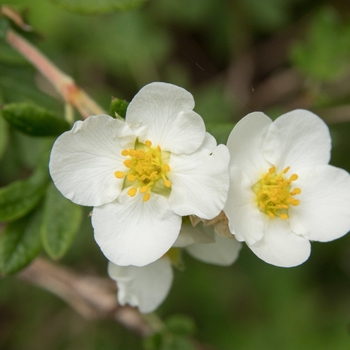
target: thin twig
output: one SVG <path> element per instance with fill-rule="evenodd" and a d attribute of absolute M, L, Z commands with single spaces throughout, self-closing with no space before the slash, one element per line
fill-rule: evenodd
<path fill-rule="evenodd" d="M 104 114 L 105 112 L 96 102 L 89 97 L 87 93 L 78 86 L 71 77 L 64 73 L 59 69 L 45 56 L 36 48 L 13 30 L 9 29 L 6 36 L 6 39 L 9 44 L 20 53 L 30 62 L 34 65 L 39 72 L 48 79 L 58 92 L 63 98 L 65 102 L 72 105 L 77 109 L 84 119 L 91 115 Z"/>
<path fill-rule="evenodd" d="M 19 273 L 18 277 L 22 280 L 45 289 L 56 295 L 63 300 L 84 317 L 90 319 L 98 319 L 111 318 L 141 336 L 146 336 L 156 331 L 139 312 L 136 308 L 132 308 L 127 306 L 122 307 L 118 304 L 116 296 L 116 286 L 111 280 L 93 276 L 80 275 L 66 268 L 61 267 L 42 258 L 38 258 L 28 267 Z"/>

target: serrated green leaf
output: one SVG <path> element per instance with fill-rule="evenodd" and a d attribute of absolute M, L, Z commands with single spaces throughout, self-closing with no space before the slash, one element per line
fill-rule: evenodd
<path fill-rule="evenodd" d="M 75 204 L 69 200 L 62 196 L 62 195 L 55 187 L 52 182 L 48 189 L 44 204 L 44 214 L 41 231 L 42 242 L 45 250 L 50 257 L 54 259 L 61 258 L 68 250 L 80 226 L 82 215 L 82 207 Z"/>
<path fill-rule="evenodd" d="M 109 111 L 109 115 L 110 115 L 115 118 L 117 117 L 125 118 L 126 114 L 126 111 L 128 106 L 128 102 L 124 100 L 123 100 L 113 97 L 110 106 Z"/>
<path fill-rule="evenodd" d="M 40 227 L 41 221 L 42 211 L 39 209 L 34 212 L 18 220 L 7 225 L 0 236 L 0 272 L 3 274 L 11 274 L 15 273 L 29 264 L 39 253 L 41 249 Z"/>
<path fill-rule="evenodd" d="M 53 113 L 43 108 L 31 104 L 23 103 L 6 104 L 2 109 L 1 112 L 3 116 L 9 123 L 12 127 L 26 134 L 33 136 L 56 136 L 70 129 L 70 126 L 68 122 L 58 117 Z"/>
<path fill-rule="evenodd" d="M 46 187 L 49 180 L 48 167 L 48 155 L 45 154 L 38 165 L 33 175 L 29 179 L 16 181 L 7 186 L 0 189 L 0 222 L 7 222 L 15 220 L 22 217 L 31 211 L 39 202 L 45 193 Z"/>
<path fill-rule="evenodd" d="M 92 0 L 53 0 L 53 2 L 73 12 L 77 12 L 87 14 L 102 13 L 106 13 L 114 11 L 123 11 L 132 9 L 137 7 L 144 3 L 144 0 L 98 0 L 100 1 Z"/>

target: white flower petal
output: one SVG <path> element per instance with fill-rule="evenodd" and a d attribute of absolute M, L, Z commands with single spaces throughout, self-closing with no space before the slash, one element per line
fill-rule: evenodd
<path fill-rule="evenodd" d="M 314 166 L 328 163 L 330 158 L 331 141 L 327 125 L 316 115 L 306 110 L 295 110 L 281 116 L 275 120 L 269 129 L 266 137 L 266 141 L 264 145 L 264 154 L 267 160 L 277 167 L 278 165 L 280 171 L 289 166 L 291 167 L 291 171 L 296 171 L 300 168 L 307 166 Z"/>
<path fill-rule="evenodd" d="M 181 228 L 180 233 L 178 237 L 173 246 L 174 247 L 184 247 L 194 243 L 211 243 L 215 242 L 214 231 L 208 227 L 205 227 L 202 222 L 201 222 L 194 226 L 190 223 L 184 223 L 183 221 Z"/>
<path fill-rule="evenodd" d="M 108 269 L 109 276 L 117 282 L 118 290 L 118 302 L 122 305 L 128 304 L 135 307 L 138 307 L 141 313 L 149 313 L 154 311 L 164 300 L 168 294 L 173 280 L 173 273 L 170 261 L 166 256 L 148 265 L 142 267 L 130 266 L 119 266 L 109 262 Z"/>
<path fill-rule="evenodd" d="M 193 111 L 194 105 L 194 100 L 192 95 L 184 89 L 174 85 L 165 83 L 152 83 L 142 88 L 129 104 L 126 116 L 126 120 L 138 136 L 141 142 L 149 140 L 156 146 L 160 146 L 163 150 L 178 154 L 188 154 L 193 152 L 199 148 L 203 141 L 205 134 L 205 127 L 204 122 L 200 116 Z"/>
<path fill-rule="evenodd" d="M 234 237 L 230 238 L 225 238 L 215 235 L 216 243 L 195 243 L 185 248 L 187 252 L 195 258 L 206 263 L 214 264 L 224 266 L 228 266 L 232 264 L 238 257 L 242 244 L 235 239 Z"/>
<path fill-rule="evenodd" d="M 92 218 L 92 224 L 94 228 L 95 239 L 105 256 L 115 264 L 123 266 L 128 265 L 143 266 L 151 263 L 158 259 L 168 251 L 175 241 L 179 233 L 181 225 L 181 217 L 175 214 L 170 208 L 166 198 L 153 193 L 147 202 L 142 201 L 143 195 L 139 193 L 131 199 L 127 194 L 125 189 L 115 202 L 94 208 Z"/>
<path fill-rule="evenodd" d="M 296 198 L 300 200 L 300 205 L 293 207 L 289 210 L 290 222 L 293 231 L 311 240 L 318 241 L 330 241 L 338 238 L 346 234 L 350 229 L 350 177 L 347 171 L 327 165 L 310 168 L 304 168 L 298 172 L 299 178 L 296 184 L 303 191 Z"/>
<path fill-rule="evenodd" d="M 311 247 L 310 242 L 306 239 L 293 233 L 290 228 L 288 220 L 283 220 L 279 218 L 270 219 L 266 216 L 264 232 L 264 236 L 261 241 L 258 242 L 253 245 L 248 245 L 251 250 L 261 259 L 266 262 L 273 265 L 283 267 L 291 267 L 300 265 L 309 258 Z"/>
<path fill-rule="evenodd" d="M 169 163 L 171 169 L 168 176 L 172 184 L 172 190 L 169 199 L 170 206 L 177 214 L 183 216 L 192 214 L 205 219 L 211 219 L 219 214 L 225 204 L 229 183 L 228 169 L 229 155 L 227 148 L 223 145 L 219 145 L 210 153 L 205 147 L 199 151 L 189 155 L 176 155 L 172 154 Z"/>
<path fill-rule="evenodd" d="M 271 165 L 266 160 L 263 155 L 263 147 L 267 131 L 272 122 L 271 119 L 261 112 L 255 112 L 249 114 L 237 123 L 233 129 L 228 139 L 227 146 L 230 152 L 231 159 L 230 160 L 230 166 L 238 167 L 250 178 L 253 184 L 258 181 L 263 172 L 268 170 Z"/>
<path fill-rule="evenodd" d="M 120 193 L 123 183 L 123 179 L 117 179 L 114 175 L 114 171 L 126 169 L 123 163 L 124 158 L 121 154 L 122 149 L 132 147 L 135 141 L 135 136 L 126 123 L 112 118 L 106 115 L 98 115 L 87 118 L 84 122 L 80 121 L 76 122 L 71 130 L 61 135 L 56 141 L 53 147 L 49 164 L 51 176 L 56 186 L 63 195 L 75 203 L 88 206 L 94 206 L 104 204 L 113 201 Z"/>
<path fill-rule="evenodd" d="M 256 201 L 256 196 L 251 187 L 250 179 L 237 168 L 232 167 L 230 171 L 230 187 L 227 201 L 225 205 L 224 211 L 229 221 L 230 230 L 235 236 L 238 241 L 245 241 L 249 244 L 253 244 L 261 239 L 263 235 L 263 229 L 264 225 L 263 220 L 263 215 L 259 210 Z"/>

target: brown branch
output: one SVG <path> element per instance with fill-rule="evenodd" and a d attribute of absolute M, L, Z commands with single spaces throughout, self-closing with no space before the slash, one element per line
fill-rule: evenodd
<path fill-rule="evenodd" d="M 81 275 L 52 263 L 42 258 L 37 258 L 29 267 L 19 273 L 18 277 L 22 280 L 45 289 L 56 295 L 63 300 L 84 317 L 90 319 L 96 319 L 111 318 L 141 336 L 146 336 L 152 334 L 156 329 L 149 324 L 144 316 L 140 314 L 136 308 L 127 307 L 122 307 L 118 304 L 116 296 L 116 288 L 115 283 L 108 279 L 93 276 Z"/>
<path fill-rule="evenodd" d="M 65 102 L 74 106 L 84 118 L 86 118 L 91 115 L 104 114 L 105 112 L 98 104 L 89 97 L 87 93 L 78 86 L 71 77 L 67 75 L 60 70 L 46 57 L 36 48 L 14 31 L 10 29 L 7 33 L 6 38 L 7 42 L 30 62 L 34 65 L 39 72 L 48 79 L 58 92 L 63 98 Z"/>

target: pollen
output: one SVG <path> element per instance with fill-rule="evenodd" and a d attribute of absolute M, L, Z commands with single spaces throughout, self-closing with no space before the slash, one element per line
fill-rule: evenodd
<path fill-rule="evenodd" d="M 301 193 L 301 189 L 296 187 L 294 189 L 292 183 L 298 179 L 298 175 L 293 173 L 290 177 L 286 177 L 291 167 L 287 167 L 280 173 L 275 172 L 277 167 L 273 166 L 269 168 L 267 173 L 262 175 L 261 179 L 252 188 L 252 189 L 256 195 L 257 204 L 260 211 L 272 218 L 280 217 L 283 220 L 289 219 L 288 210 L 291 206 L 298 206 L 301 201 L 293 197 Z"/>
<path fill-rule="evenodd" d="M 146 139 L 145 143 L 140 143 L 137 139 L 134 148 L 122 150 L 121 154 L 126 158 L 123 163 L 127 169 L 126 171 L 115 171 L 114 174 L 118 179 L 124 179 L 123 188 L 129 188 L 127 192 L 130 197 L 134 197 L 138 191 L 143 194 L 143 202 L 147 202 L 150 198 L 153 191 L 156 187 L 156 192 L 162 194 L 162 188 L 165 188 L 168 194 L 171 189 L 172 183 L 168 178 L 168 174 L 170 170 L 170 166 L 167 164 L 169 159 L 169 152 L 163 152 L 160 146 L 152 147 L 152 142 Z"/>

